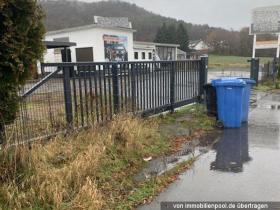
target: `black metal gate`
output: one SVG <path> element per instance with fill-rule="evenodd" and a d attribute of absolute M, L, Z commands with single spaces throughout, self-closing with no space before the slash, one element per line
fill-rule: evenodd
<path fill-rule="evenodd" d="M 9 125 L 6 125 L 6 137 L 12 144 L 18 141 L 35 140 L 38 138 L 49 136 L 66 130 L 70 128 L 73 129 L 89 126 L 112 119 L 115 114 L 126 112 L 131 112 L 145 116 L 155 114 L 166 111 L 174 111 L 175 108 L 198 101 L 203 93 L 203 86 L 207 81 L 207 61 L 205 57 L 199 60 L 171 61 L 147 62 L 127 62 L 105 63 L 49 63 L 41 64 L 42 71 L 48 75 L 38 83 L 30 85 L 22 96 L 21 108 L 16 121 Z"/>

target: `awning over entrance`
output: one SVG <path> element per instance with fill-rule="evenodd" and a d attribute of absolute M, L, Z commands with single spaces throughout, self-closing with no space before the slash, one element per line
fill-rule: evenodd
<path fill-rule="evenodd" d="M 68 42 L 52 41 L 43 41 L 43 42 L 45 45 L 47 49 L 63 48 L 72 47 L 72 46 L 76 46 L 76 43 L 72 42 Z"/>

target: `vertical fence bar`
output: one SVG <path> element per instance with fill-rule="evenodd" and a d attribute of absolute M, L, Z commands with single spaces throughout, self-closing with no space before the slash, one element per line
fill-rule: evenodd
<path fill-rule="evenodd" d="M 113 116 L 113 112 L 112 99 L 112 82 L 111 78 L 112 80 L 110 69 L 111 69 L 111 65 L 109 65 L 107 73 L 108 77 L 108 87 L 109 101 L 110 117 L 111 120 Z"/>
<path fill-rule="evenodd" d="M 103 65 L 99 64 L 101 65 L 97 65 L 98 69 L 98 81 L 99 93 L 100 111 L 101 121 L 104 121 L 104 95 L 102 83 L 102 77 L 101 73 L 104 69 Z"/>
<path fill-rule="evenodd" d="M 103 109 L 105 117 L 105 120 L 108 120 L 108 104 L 107 99 L 108 101 L 107 93 L 107 89 L 106 74 L 106 70 L 110 69 L 109 68 L 109 65 L 105 65 L 104 63 L 103 68 L 102 74 L 103 80 L 103 86 L 104 90 L 103 88 L 104 100 L 104 109 Z"/>
<path fill-rule="evenodd" d="M 135 64 L 131 64 L 131 89 L 132 105 L 132 111 L 135 112 L 136 110 L 136 88 L 135 73 Z"/>
<path fill-rule="evenodd" d="M 203 87 L 207 82 L 207 68 L 208 58 L 206 57 L 201 57 L 199 69 L 199 96 L 198 96 L 200 101 L 201 100 L 204 93 Z"/>
<path fill-rule="evenodd" d="M 74 107 L 74 116 L 75 126 L 77 126 L 78 128 L 79 120 L 78 106 L 77 97 L 76 82 L 76 74 L 74 70 L 73 73 L 74 73 L 72 78 L 73 90 Z"/>
<path fill-rule="evenodd" d="M 71 92 L 70 74 L 70 68 L 68 67 L 64 67 L 63 70 L 63 80 L 64 92 L 65 106 L 66 120 L 69 127 L 72 125 L 73 119 L 72 99 Z"/>
<path fill-rule="evenodd" d="M 273 59 L 273 76 L 274 82 L 276 80 L 277 76 L 278 67 L 277 64 L 277 59 L 275 56 Z"/>
<path fill-rule="evenodd" d="M 124 64 L 123 77 L 124 75 L 124 99 L 125 109 L 124 109 L 127 113 L 129 109 L 128 106 L 129 108 L 128 97 L 128 88 L 129 86 L 127 81 L 128 79 L 128 73 L 127 69 L 129 68 L 129 64 Z"/>
<path fill-rule="evenodd" d="M 84 92 L 85 110 L 85 116 L 87 125 L 89 125 L 89 110 L 88 101 L 89 103 L 88 96 L 87 78 L 88 70 L 87 72 L 88 66 L 85 66 L 83 72 L 83 81 L 84 85 L 83 83 Z"/>
<path fill-rule="evenodd" d="M 90 102 L 90 112 L 91 120 L 91 124 L 92 126 L 95 122 L 94 121 L 94 116 L 93 114 L 94 110 L 93 106 L 94 108 L 93 102 L 95 97 L 94 96 L 93 91 L 92 76 L 92 66 L 89 66 L 88 78 L 89 82 Z"/>
<path fill-rule="evenodd" d="M 97 67 L 98 66 L 94 65 L 93 73 L 94 85 L 95 102 L 96 118 L 96 119 L 99 124 L 100 120 L 100 115 L 99 110 L 100 98 L 98 94 L 98 90 L 97 77 Z"/>
<path fill-rule="evenodd" d="M 114 63 L 112 67 L 112 74 L 113 90 L 113 98 L 114 112 L 116 115 L 119 111 L 119 90 L 118 73 L 118 68 L 116 63 Z"/>
<path fill-rule="evenodd" d="M 175 100 L 175 63 L 173 62 L 171 62 L 170 75 L 170 100 L 171 112 L 174 112 L 175 106 L 174 108 Z"/>
<path fill-rule="evenodd" d="M 83 96 L 82 88 L 81 75 L 82 75 L 81 70 L 82 66 L 78 66 L 78 81 L 79 97 L 79 104 L 80 108 L 79 112 L 80 110 L 81 120 L 81 125 L 84 126 L 84 111 Z"/>

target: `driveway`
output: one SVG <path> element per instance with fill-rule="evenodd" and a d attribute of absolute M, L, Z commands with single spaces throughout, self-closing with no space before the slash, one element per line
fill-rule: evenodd
<path fill-rule="evenodd" d="M 276 94 L 270 94 L 262 97 L 259 96 L 254 106 L 251 110 L 249 123 L 244 125 L 239 129 L 226 129 L 221 136 L 219 141 L 215 147 L 207 153 L 201 156 L 195 163 L 193 168 L 183 173 L 175 183 L 171 184 L 169 188 L 158 196 L 150 205 L 140 207 L 141 210 L 160 209 L 160 202 L 165 201 L 280 201 L 280 183 L 279 179 L 280 175 L 280 130 L 280 95 Z"/>

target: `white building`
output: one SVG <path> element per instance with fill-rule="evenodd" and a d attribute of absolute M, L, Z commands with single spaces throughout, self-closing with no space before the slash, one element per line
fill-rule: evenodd
<path fill-rule="evenodd" d="M 210 50 L 211 52 L 211 48 L 210 48 L 207 43 L 202 40 L 197 40 L 195 41 L 190 41 L 189 44 L 190 53 L 188 53 L 187 57 L 193 59 L 198 59 L 200 57 L 205 55 L 209 53 Z"/>
<path fill-rule="evenodd" d="M 190 50 L 199 51 L 207 51 L 209 50 L 209 46 L 202 40 L 198 40 L 194 41 L 190 41 L 189 43 L 189 46 Z"/>
<path fill-rule="evenodd" d="M 176 60 L 177 56 L 177 47 L 180 45 L 170 44 L 165 44 L 146 42 L 133 42 L 133 34 L 136 30 L 133 30 L 131 22 L 129 22 L 128 18 L 116 18 L 94 17 L 94 23 L 90 25 L 53 31 L 51 31 L 46 34 L 45 41 L 50 41 L 71 42 L 76 43 L 77 46 L 70 47 L 70 61 L 75 62 L 96 62 L 119 61 L 133 61 L 166 60 Z M 49 49 L 44 56 L 44 63 L 60 62 L 63 61 L 61 53 L 61 49 Z"/>
<path fill-rule="evenodd" d="M 139 42 L 135 41 L 134 44 L 134 60 L 137 61 L 150 61 L 154 60 L 155 52 L 156 48 L 154 43 L 144 42 Z"/>
<path fill-rule="evenodd" d="M 71 62 L 91 62 L 118 61 L 133 60 L 133 33 L 136 31 L 132 29 L 130 21 L 126 18 L 112 18 L 94 17 L 94 24 L 79 27 L 71 28 L 64 29 L 56 31 L 51 31 L 46 34 L 45 41 L 58 41 L 73 42 L 78 45 L 74 47 L 70 47 L 71 53 Z M 56 49 L 57 50 L 48 50 L 48 51 L 45 57 L 44 62 L 62 62 L 60 50 Z"/>
<path fill-rule="evenodd" d="M 187 59 L 187 53 L 186 52 L 179 49 L 177 49 L 177 60 L 183 60 Z"/>
<path fill-rule="evenodd" d="M 134 44 L 134 60 L 137 61 L 149 61 L 156 60 L 154 61 L 165 60 L 177 60 L 177 48 L 180 46 L 176 44 L 159 43 L 147 42 L 143 42 L 135 41 Z"/>

